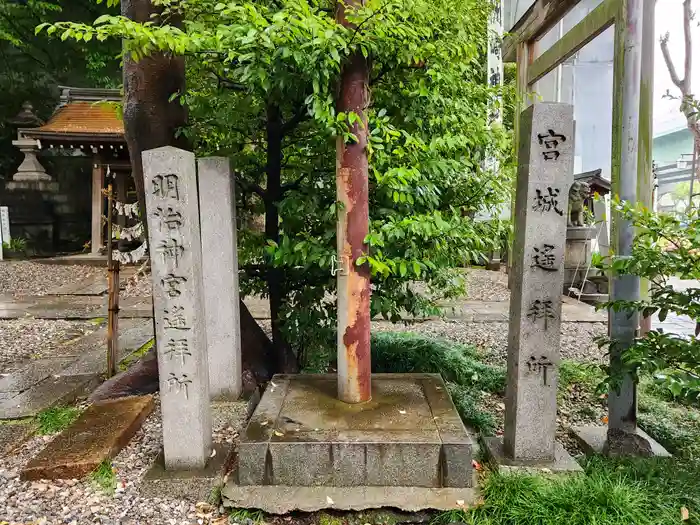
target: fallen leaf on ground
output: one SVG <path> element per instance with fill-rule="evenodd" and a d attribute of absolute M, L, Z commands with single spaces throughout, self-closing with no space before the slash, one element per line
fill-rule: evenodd
<path fill-rule="evenodd" d="M 607 424 L 609 420 L 608 416 L 603 416 L 601 419 L 601 421 L 605 424 Z"/>
<path fill-rule="evenodd" d="M 274 429 L 273 434 L 276 436 L 280 437 L 284 435 L 283 433 L 277 430 L 275 430 Z"/>
<path fill-rule="evenodd" d="M 681 507 L 681 520 L 684 521 L 690 520 L 689 519 L 689 510 L 685 507 Z"/>

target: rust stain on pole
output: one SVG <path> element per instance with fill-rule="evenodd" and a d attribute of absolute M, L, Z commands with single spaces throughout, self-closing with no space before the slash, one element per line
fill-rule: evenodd
<path fill-rule="evenodd" d="M 339 269 L 338 276 L 338 395 L 340 400 L 349 403 L 361 403 L 371 399 L 370 314 L 370 273 L 368 264 L 356 265 L 357 259 L 368 251 L 364 242 L 369 226 L 368 195 L 367 120 L 369 70 L 367 61 L 359 51 L 351 56 L 343 68 L 337 105 L 337 112 L 355 113 L 361 116 L 363 124 L 354 124 L 351 131 L 357 138 L 356 142 L 345 143 L 340 136 L 337 141 L 337 169 L 336 173 L 337 199 L 342 204 L 338 214 L 337 236 Z M 344 25 L 350 26 L 345 17 L 345 5 L 339 1 L 336 19 Z M 346 6 L 363 5 L 359 0 L 348 0 Z"/>

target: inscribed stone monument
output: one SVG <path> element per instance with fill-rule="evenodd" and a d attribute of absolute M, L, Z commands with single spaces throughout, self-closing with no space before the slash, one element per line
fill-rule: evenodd
<path fill-rule="evenodd" d="M 204 468 L 211 451 L 211 424 L 208 368 L 202 280 L 202 264 L 197 183 L 194 154 L 169 146 L 143 152 L 144 178 L 152 271 L 163 432 L 164 457 L 166 468 L 171 470 Z"/>
<path fill-rule="evenodd" d="M 237 236 L 234 183 L 227 158 L 213 157 L 198 160 L 198 173 L 203 263 L 203 275 L 210 385 L 210 394 L 213 399 L 225 399 L 234 400 L 239 397 L 242 389 L 241 346 L 239 300 Z"/>
<path fill-rule="evenodd" d="M 555 454 L 556 400 L 560 347 L 561 295 L 564 273 L 564 254 L 567 225 L 567 197 L 573 180 L 574 130 L 572 105 L 564 104 L 534 104 L 521 114 L 521 141 L 519 146 L 518 177 L 515 213 L 515 233 L 512 289 L 511 293 L 505 426 L 503 442 L 489 442 L 489 449 L 501 464 L 528 464 L 553 462 L 563 449 Z"/>

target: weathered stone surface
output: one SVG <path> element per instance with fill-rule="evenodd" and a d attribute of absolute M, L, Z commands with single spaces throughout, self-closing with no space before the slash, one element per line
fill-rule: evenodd
<path fill-rule="evenodd" d="M 213 444 L 214 455 L 209 458 L 204 468 L 200 469 L 188 469 L 182 470 L 165 468 L 164 457 L 162 451 L 157 457 L 154 463 L 143 478 L 139 488 L 140 494 L 144 497 L 179 498 L 195 502 L 208 500 L 213 488 L 222 484 L 230 460 L 228 447 L 218 444 Z"/>
<path fill-rule="evenodd" d="M 88 335 L 82 344 L 83 350 L 80 355 L 58 373 L 60 375 L 70 375 L 90 373 L 103 375 L 106 371 L 106 345 L 107 331 L 106 327 Z M 153 324 L 151 319 L 120 319 L 117 360 L 120 361 L 153 338 Z"/>
<path fill-rule="evenodd" d="M 15 396 L 0 401 L 0 419 L 14 419 L 34 416 L 41 411 L 52 406 L 71 403 L 77 398 L 84 395 L 97 385 L 99 378 L 93 374 L 85 374 L 83 375 L 50 377 L 34 385 L 27 390 Z"/>
<path fill-rule="evenodd" d="M 246 486 L 236 485 L 230 478 L 221 490 L 225 506 L 233 508 L 256 508 L 272 514 L 285 514 L 293 511 L 310 512 L 326 509 L 349 511 L 382 508 L 395 508 L 410 512 L 415 512 L 426 509 L 451 510 L 468 508 L 478 500 L 479 494 L 477 490 L 472 488 L 436 488 L 379 486 L 338 487 L 316 486 L 311 487 L 299 486 Z"/>
<path fill-rule="evenodd" d="M 534 104 L 523 112 L 521 118 L 521 141 L 519 149 L 514 246 L 510 314 L 504 445 L 505 456 L 518 461 L 553 461 L 555 457 L 556 407 L 562 312 L 561 292 L 563 283 L 565 242 L 567 227 L 567 198 L 573 178 L 574 135 L 573 130 L 573 107 L 566 104 Z"/>
<path fill-rule="evenodd" d="M 582 468 L 573 457 L 568 454 L 561 444 L 555 442 L 553 458 L 542 460 L 535 459 L 531 460 L 514 459 L 505 451 L 502 437 L 492 437 L 484 439 L 486 453 L 489 458 L 501 472 L 519 472 L 540 474 L 544 473 L 559 474 L 566 474 L 583 472 Z"/>
<path fill-rule="evenodd" d="M 143 152 L 143 162 L 152 275 L 162 419 L 165 466 L 169 469 L 203 469 L 211 452 L 211 416 L 209 408 L 209 385 L 202 277 L 202 260 L 197 182 L 194 154 L 171 147 L 164 147 Z"/>
<path fill-rule="evenodd" d="M 21 473 L 21 479 L 26 480 L 49 479 L 65 479 L 80 478 L 92 471 L 103 461 L 114 457 L 129 441 L 153 409 L 154 404 L 152 396 L 142 396 L 109 401 L 93 404 L 69 427 L 47 445 L 45 449 L 29 462 Z"/>
<path fill-rule="evenodd" d="M 603 454 L 607 436 L 607 426 L 582 426 L 571 428 L 569 432 L 579 443 L 586 454 Z M 651 451 L 651 455 L 658 457 L 671 457 L 671 454 L 660 444 L 640 428 L 637 428 L 637 434 L 650 444 Z"/>
<path fill-rule="evenodd" d="M 17 422 L 19 423 L 5 424 L 0 424 L 0 454 L 4 455 L 9 454 L 23 443 L 31 436 L 34 431 L 34 425 L 29 422 Z"/>
<path fill-rule="evenodd" d="M 241 333 L 239 302 L 237 230 L 235 196 L 235 178 L 231 175 L 228 157 L 212 157 L 198 160 L 198 167 L 202 252 L 202 261 L 209 369 L 210 396 L 214 399 L 238 399 L 242 390 Z"/>
<path fill-rule="evenodd" d="M 237 484 L 243 485 L 330 486 L 339 487 L 386 486 L 431 487 L 469 487 L 473 484 L 472 457 L 473 441 L 462 424 L 439 375 L 425 374 L 375 374 L 372 379 L 372 401 L 358 405 L 345 404 L 336 399 L 337 383 L 334 375 L 291 375 L 275 376 L 254 413 L 241 439 L 238 451 Z"/>
<path fill-rule="evenodd" d="M 57 358 L 44 358 L 31 361 L 18 370 L 10 373 L 0 379 L 0 392 L 10 392 L 19 393 L 26 390 L 36 383 L 38 383 L 52 375 L 56 374 L 64 367 L 72 361 L 72 358 L 59 357 Z"/>

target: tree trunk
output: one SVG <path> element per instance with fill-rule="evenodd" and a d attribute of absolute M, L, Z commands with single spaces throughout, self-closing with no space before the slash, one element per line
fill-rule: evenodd
<path fill-rule="evenodd" d="M 267 182 L 265 204 L 265 238 L 278 244 L 280 240 L 279 229 L 279 215 L 278 206 L 282 196 L 281 184 L 283 125 L 279 106 L 273 103 L 267 107 L 266 139 L 267 143 L 267 163 L 266 168 Z M 272 341 L 278 352 L 278 367 L 288 373 L 292 373 L 298 370 L 297 360 L 287 342 L 281 328 L 282 321 L 280 315 L 287 292 L 282 270 L 270 263 L 268 268 L 267 281 L 271 318 Z"/>
<path fill-rule="evenodd" d="M 176 139 L 175 131 L 186 124 L 187 114 L 185 107 L 176 100 L 170 101 L 171 95 L 185 92 L 185 62 L 184 57 L 171 56 L 160 53 L 155 53 L 136 62 L 128 56 L 123 57 L 123 72 L 124 94 L 123 107 L 125 136 L 130 154 L 132 169 L 143 224 L 147 235 L 147 228 L 143 172 L 141 157 L 143 151 L 164 146 L 173 146 L 186 148 L 187 144 L 184 138 Z M 151 4 L 150 0 L 121 0 L 121 14 L 137 22 L 145 22 L 152 20 L 151 15 L 158 12 Z"/>

